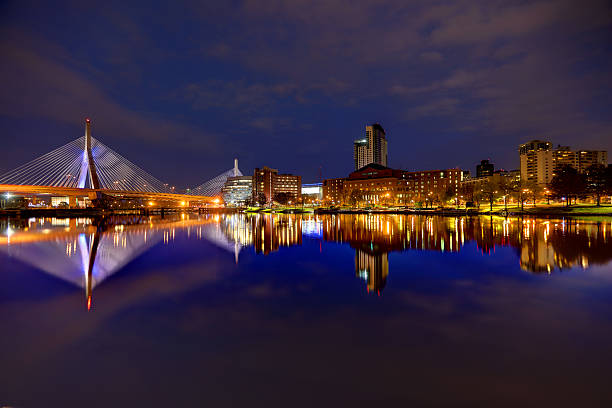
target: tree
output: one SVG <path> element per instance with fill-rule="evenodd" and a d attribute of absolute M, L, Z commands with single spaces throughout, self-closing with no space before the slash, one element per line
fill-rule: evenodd
<path fill-rule="evenodd" d="M 553 178 L 550 185 L 550 188 L 554 195 L 561 198 L 565 197 L 566 205 L 570 207 L 572 196 L 575 201 L 578 196 L 584 193 L 586 185 L 583 175 L 579 174 L 577 170 L 570 165 L 564 165 Z"/>
<path fill-rule="evenodd" d="M 444 191 L 443 196 L 443 198 L 444 204 L 456 197 L 456 193 L 454 188 L 452 187 L 454 186 L 450 186 Z"/>
<path fill-rule="evenodd" d="M 358 204 L 361 199 L 361 194 L 358 190 L 354 189 L 352 190 L 351 190 L 348 198 L 349 204 L 352 206 L 358 206 Z"/>
<path fill-rule="evenodd" d="M 290 193 L 286 192 L 279 192 L 274 195 L 274 201 L 275 201 L 282 205 L 285 205 L 291 201 L 294 200 L 294 195 Z"/>
<path fill-rule="evenodd" d="M 609 180 L 607 180 L 609 171 L 607 167 L 600 164 L 595 164 L 586 169 L 585 177 L 586 179 L 586 191 L 591 195 L 596 198 L 597 207 L 601 205 L 601 196 L 609 193 L 610 191 L 608 189 Z"/>
<path fill-rule="evenodd" d="M 524 203 L 528 198 L 527 193 L 528 191 L 527 185 L 529 184 L 521 179 L 516 181 L 512 185 L 512 193 L 514 197 L 519 204 L 522 212 L 524 209 Z"/>
<path fill-rule="evenodd" d="M 467 202 L 474 202 L 474 184 L 472 183 L 462 183 L 460 189 L 460 193 L 463 199 Z"/>
<path fill-rule="evenodd" d="M 513 190 L 513 185 L 506 177 L 502 177 L 498 182 L 497 184 L 498 191 L 500 195 L 504 198 L 504 207 L 507 212 L 507 196 L 512 194 Z"/>
<path fill-rule="evenodd" d="M 499 195 L 498 184 L 492 180 L 487 180 L 481 187 L 480 194 L 483 198 L 489 202 L 490 206 L 490 211 L 492 211 L 492 207 L 494 202 Z"/>
<path fill-rule="evenodd" d="M 263 206 L 267 203 L 267 199 L 264 193 L 262 192 L 261 192 L 257 194 L 257 199 L 256 201 L 260 204 L 258 205 Z"/>
<path fill-rule="evenodd" d="M 543 188 L 541 185 L 534 181 L 530 181 L 525 184 L 526 193 L 527 196 L 532 198 L 533 204 L 535 208 L 536 205 L 536 200 L 543 190 Z"/>

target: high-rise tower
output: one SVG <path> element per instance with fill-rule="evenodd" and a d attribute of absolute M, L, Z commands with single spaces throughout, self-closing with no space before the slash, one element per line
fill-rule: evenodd
<path fill-rule="evenodd" d="M 552 142 L 537 140 L 533 140 L 519 146 L 520 167 L 521 181 L 526 183 L 530 182 L 534 182 L 541 185 L 545 185 L 551 182 L 553 175 L 553 155 Z"/>
<path fill-rule="evenodd" d="M 363 167 L 368 164 L 375 163 L 385 166 L 387 166 L 387 156 L 388 152 L 387 147 L 386 135 L 384 130 L 380 124 L 376 123 L 371 125 L 366 125 L 366 136 L 365 138 L 354 141 L 354 154 L 355 170 Z"/>

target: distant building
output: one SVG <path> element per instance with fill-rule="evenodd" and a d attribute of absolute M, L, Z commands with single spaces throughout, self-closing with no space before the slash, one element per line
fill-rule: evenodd
<path fill-rule="evenodd" d="M 387 167 L 387 161 L 388 152 L 386 135 L 384 130 L 380 124 L 376 123 L 371 125 L 366 126 L 366 138 L 354 141 L 354 157 L 355 171 L 370 163 L 374 163 Z"/>
<path fill-rule="evenodd" d="M 493 184 L 505 183 L 509 185 L 513 185 L 520 181 L 520 170 L 511 170 L 509 171 L 501 169 L 493 172 L 493 174 L 489 176 L 477 177 L 472 178 L 466 177 L 461 183 L 461 187 L 471 186 L 472 190 L 470 191 L 477 191 L 482 188 L 485 183 L 490 182 L 495 183 Z"/>
<path fill-rule="evenodd" d="M 287 193 L 292 195 L 296 201 L 301 199 L 301 176 L 299 176 L 288 174 L 279 174 L 277 170 L 264 166 L 262 169 L 258 168 L 254 169 L 252 196 L 254 201 L 258 201 L 259 195 L 264 194 L 267 203 L 274 201 L 274 196 L 279 193 Z"/>
<path fill-rule="evenodd" d="M 579 172 L 583 173 L 591 166 L 597 164 L 605 166 L 609 165 L 608 164 L 608 160 L 607 151 L 591 150 L 581 150 L 576 152 L 576 159 L 577 163 L 576 167 Z"/>
<path fill-rule="evenodd" d="M 546 141 L 534 140 L 519 146 L 520 168 L 521 180 L 524 182 L 534 182 L 541 185 L 545 185 L 550 183 L 553 177 L 553 154 L 552 143 Z"/>
<path fill-rule="evenodd" d="M 576 169 L 579 173 L 583 173 L 591 166 L 595 164 L 600 164 L 607 167 L 608 161 L 607 151 L 601 150 L 581 150 L 575 151 L 571 150 L 570 146 L 563 146 L 559 145 L 553 149 L 551 142 L 535 140 L 519 146 L 519 154 L 521 162 L 520 172 L 522 181 L 534 181 L 540 184 L 546 184 L 550 183 L 556 172 L 564 166 L 571 166 Z"/>
<path fill-rule="evenodd" d="M 593 165 L 598 164 L 605 166 L 608 164 L 607 151 L 597 150 L 586 150 L 572 151 L 569 146 L 558 146 L 553 149 L 553 156 L 554 170 L 555 172 L 566 165 L 570 165 L 579 171 L 577 172 L 584 173 L 587 169 L 587 168 Z"/>
<path fill-rule="evenodd" d="M 253 177 L 249 176 L 236 176 L 234 177 L 228 177 L 221 191 L 223 199 L 226 205 L 235 206 L 240 206 L 245 205 L 248 200 L 252 197 L 253 183 Z"/>
<path fill-rule="evenodd" d="M 463 171 L 459 169 L 435 170 L 412 172 L 390 168 L 372 163 L 351 173 L 346 179 L 329 179 L 324 181 L 324 198 L 331 204 L 350 203 L 355 200 L 362 204 L 371 205 L 385 204 L 394 205 L 411 205 L 419 202 L 424 203 L 442 202 L 449 191 L 455 195 L 459 193 L 459 187 L 463 177 Z"/>
<path fill-rule="evenodd" d="M 368 164 L 369 163 L 368 144 L 367 139 L 360 139 L 354 141 L 354 164 L 356 170 Z"/>
<path fill-rule="evenodd" d="M 575 152 L 571 151 L 569 146 L 560 146 L 560 145 L 553 149 L 553 168 L 554 172 L 558 171 L 562 167 L 567 165 L 577 168 L 576 157 Z"/>
<path fill-rule="evenodd" d="M 278 170 L 274 169 L 265 166 L 262 168 L 255 168 L 252 183 L 252 194 L 253 200 L 257 202 L 262 193 L 265 197 L 266 203 L 271 202 L 273 197 L 274 191 L 274 180 L 277 174 L 278 174 Z"/>
<path fill-rule="evenodd" d="M 327 203 L 333 205 L 337 205 L 343 203 L 344 186 L 345 178 L 336 178 L 332 179 L 327 179 L 323 181 L 323 200 Z"/>
<path fill-rule="evenodd" d="M 274 189 L 272 198 L 274 199 L 274 195 L 281 193 L 286 193 L 291 195 L 297 201 L 301 199 L 301 191 L 302 181 L 301 176 L 298 176 L 290 174 L 277 174 L 274 180 Z"/>
<path fill-rule="evenodd" d="M 311 184 L 303 184 L 301 189 L 301 193 L 304 198 L 308 197 L 309 199 L 320 200 L 323 198 L 323 190 L 322 183 L 313 183 Z"/>
<path fill-rule="evenodd" d="M 487 159 L 488 160 L 482 160 L 480 164 L 476 166 L 476 176 L 479 177 L 485 177 L 490 176 L 493 174 L 494 170 L 494 164 L 492 163 Z"/>

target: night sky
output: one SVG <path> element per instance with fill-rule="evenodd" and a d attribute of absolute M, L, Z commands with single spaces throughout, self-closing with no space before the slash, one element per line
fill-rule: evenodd
<path fill-rule="evenodd" d="M 304 182 L 316 181 L 321 166 L 324 178 L 346 176 L 353 168 L 352 141 L 364 135 L 367 123 L 380 122 L 387 132 L 390 167 L 414 170 L 460 167 L 473 171 L 480 159 L 489 158 L 500 168 L 518 168 L 518 144 L 537 137 L 583 149 L 606 149 L 612 153 L 612 1 L 405 1 L 354 1 L 346 0 L 252 1 L 170 2 L 148 1 L 137 7 L 129 1 L 82 2 L 31 2 L 21 0 L 0 3 L 0 123 L 2 154 L 0 174 L 83 135 L 85 117 L 92 117 L 93 136 L 160 179 L 180 187 L 193 187 L 232 167 L 234 157 L 239 157 L 242 172 L 266 165 L 303 176 Z"/>

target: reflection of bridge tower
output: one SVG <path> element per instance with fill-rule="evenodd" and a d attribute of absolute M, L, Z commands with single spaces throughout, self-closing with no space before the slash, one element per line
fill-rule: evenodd
<path fill-rule="evenodd" d="M 88 257 L 89 261 L 87 266 L 87 270 L 85 275 L 86 281 L 86 291 L 87 305 L 87 309 L 90 310 L 91 306 L 91 300 L 93 284 L 93 270 L 99 244 L 100 238 L 100 234 L 99 229 L 96 229 L 91 243 Z"/>
<path fill-rule="evenodd" d="M 367 287 L 368 291 L 380 291 L 385 287 L 387 277 L 389 272 L 388 253 L 384 252 L 379 254 L 369 253 L 360 249 L 356 249 L 355 258 L 355 268 L 357 277 L 364 279 L 367 283 Z"/>

